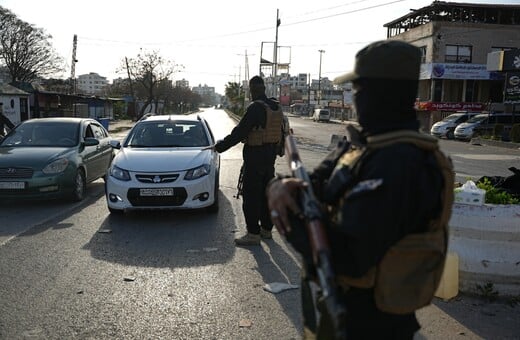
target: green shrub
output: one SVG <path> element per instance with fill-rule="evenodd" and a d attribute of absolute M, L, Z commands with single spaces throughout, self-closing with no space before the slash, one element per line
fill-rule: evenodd
<path fill-rule="evenodd" d="M 501 140 L 502 138 L 503 133 L 505 126 L 504 128 L 504 124 L 495 124 L 493 128 L 493 134 L 492 132 L 493 138 L 493 139 L 497 140 Z"/>
<path fill-rule="evenodd" d="M 514 124 L 511 129 L 510 132 L 510 140 L 513 142 L 519 143 L 520 141 L 520 124 Z"/>
<path fill-rule="evenodd" d="M 514 197 L 510 194 L 500 189 L 494 187 L 488 179 L 484 178 L 482 182 L 475 183 L 478 188 L 486 190 L 485 199 L 485 203 L 494 204 L 520 204 L 520 200 Z"/>

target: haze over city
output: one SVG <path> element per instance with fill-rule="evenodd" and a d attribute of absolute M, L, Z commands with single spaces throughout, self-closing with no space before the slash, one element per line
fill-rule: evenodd
<path fill-rule="evenodd" d="M 318 78 L 321 49 L 321 76 L 331 79 L 352 68 L 355 53 L 368 43 L 386 38 L 386 29 L 383 25 L 406 14 L 411 10 L 427 6 L 433 1 L 413 0 L 369 0 L 322 2 L 308 1 L 282 1 L 266 0 L 256 3 L 232 0 L 195 2 L 170 2 L 158 0 L 140 1 L 76 1 L 54 0 L 47 1 L 29 0 L 0 0 L 0 5 L 10 10 L 21 19 L 43 29 L 52 36 L 51 42 L 56 51 L 64 60 L 65 71 L 56 77 L 69 78 L 70 74 L 74 34 L 78 36 L 75 72 L 76 76 L 92 72 L 98 73 L 110 80 L 126 76 L 124 72 L 118 72 L 125 57 L 134 58 L 141 50 L 154 51 L 179 65 L 172 80 L 187 79 L 191 86 L 206 85 L 215 87 L 216 92 L 223 94 L 225 85 L 258 74 L 260 56 L 272 60 L 272 47 L 276 37 L 277 9 L 280 22 L 278 29 L 279 63 L 289 63 L 289 74 L 307 73 L 312 80 Z M 462 3 L 489 3 L 516 4 L 518 0 L 504 1 L 458 0 Z M 265 50 L 261 54 L 262 42 Z"/>

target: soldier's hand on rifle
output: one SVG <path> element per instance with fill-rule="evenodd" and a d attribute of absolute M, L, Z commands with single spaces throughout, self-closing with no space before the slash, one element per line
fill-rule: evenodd
<path fill-rule="evenodd" d="M 296 197 L 299 190 L 306 187 L 308 183 L 296 178 L 285 178 L 283 179 L 273 181 L 267 189 L 268 207 L 270 211 L 271 220 L 281 235 L 284 235 L 291 231 L 291 227 L 287 213 L 291 212 L 295 215 L 301 218 L 304 217 L 301 210 L 297 203 Z"/>

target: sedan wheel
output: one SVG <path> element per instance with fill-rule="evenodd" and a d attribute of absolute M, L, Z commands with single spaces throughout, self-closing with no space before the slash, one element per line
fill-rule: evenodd
<path fill-rule="evenodd" d="M 72 194 L 72 199 L 75 201 L 80 201 L 84 199 L 86 190 L 86 186 L 85 175 L 82 169 L 78 169 L 75 176 L 74 183 L 74 188 Z"/>

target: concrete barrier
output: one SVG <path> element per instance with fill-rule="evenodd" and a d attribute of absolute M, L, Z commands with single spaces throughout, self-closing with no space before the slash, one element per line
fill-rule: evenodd
<path fill-rule="evenodd" d="M 452 216 L 449 223 L 450 228 L 449 251 L 456 252 L 459 258 L 459 291 L 473 293 L 483 293 L 477 289 L 477 285 L 483 286 L 488 283 L 492 283 L 494 288 L 500 296 L 518 296 L 520 292 L 520 205 L 500 205 L 486 204 L 479 206 L 454 203 L 452 211 Z"/>

